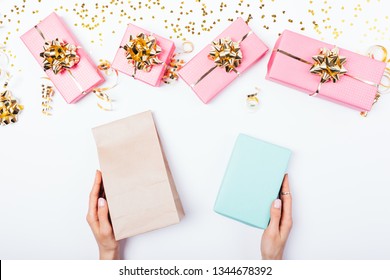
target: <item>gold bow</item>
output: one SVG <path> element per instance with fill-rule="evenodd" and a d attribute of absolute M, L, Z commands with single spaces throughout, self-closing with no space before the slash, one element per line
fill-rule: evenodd
<path fill-rule="evenodd" d="M 65 42 L 57 38 L 57 39 L 45 42 L 44 47 L 44 52 L 40 53 L 40 56 L 45 59 L 43 62 L 45 71 L 51 69 L 53 70 L 54 74 L 58 74 L 67 69 L 70 69 L 76 65 L 77 65 L 80 60 L 80 58 L 77 53 L 78 46 L 73 45 Z"/>
<path fill-rule="evenodd" d="M 232 71 L 236 72 L 236 68 L 241 64 L 242 57 L 242 53 L 240 49 L 240 44 L 231 40 L 230 38 L 223 38 L 216 41 L 213 41 L 211 47 L 212 48 L 209 54 L 209 58 L 211 58 L 218 67 L 224 67 L 227 73 Z"/>
<path fill-rule="evenodd" d="M 321 48 L 320 54 L 312 57 L 315 62 L 310 70 L 311 73 L 321 75 L 321 83 L 324 83 L 330 80 L 335 83 L 339 80 L 341 76 L 347 73 L 347 69 L 345 69 L 343 65 L 347 62 L 345 57 L 339 56 L 339 49 L 336 47 L 331 50 L 325 48 Z"/>
<path fill-rule="evenodd" d="M 139 33 L 135 38 L 133 35 L 130 35 L 129 41 L 123 48 L 125 51 L 126 58 L 134 67 L 134 75 L 136 72 L 136 70 L 142 70 L 146 72 L 150 71 L 153 65 L 163 64 L 163 62 L 158 59 L 158 55 L 162 52 L 161 47 L 157 43 L 156 38 L 150 35 L 149 36 L 143 33 Z"/>
<path fill-rule="evenodd" d="M 3 125 L 8 125 L 8 124 L 17 122 L 17 118 L 19 113 L 24 109 L 23 105 L 20 105 L 15 98 L 14 98 L 9 90 L 5 90 L 5 91 L 0 93 L 0 124 Z"/>

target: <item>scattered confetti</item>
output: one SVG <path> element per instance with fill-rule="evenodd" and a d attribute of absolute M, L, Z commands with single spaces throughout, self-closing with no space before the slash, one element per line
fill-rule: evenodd
<path fill-rule="evenodd" d="M 381 12 L 375 17 L 371 16 L 378 10 L 382 11 L 386 4 L 384 0 L 371 1 L 367 0 L 358 0 L 350 5 L 338 0 L 312 0 L 302 1 L 302 13 L 308 13 L 312 20 L 302 20 L 301 14 L 289 8 L 287 2 L 281 10 L 281 2 L 274 0 L 265 0 L 253 1 L 247 0 L 225 1 L 188 0 L 184 1 L 152 0 L 102 0 L 71 3 L 63 1 L 50 1 L 53 10 L 63 14 L 68 14 L 72 21 L 73 26 L 91 31 L 90 43 L 102 46 L 109 36 L 116 33 L 116 29 L 104 34 L 101 27 L 115 23 L 124 27 L 128 22 L 153 21 L 167 30 L 169 39 L 189 40 L 196 40 L 196 38 L 214 30 L 219 25 L 224 26 L 226 22 L 231 22 L 238 16 L 245 18 L 251 13 L 256 22 L 264 31 L 280 34 L 285 28 L 302 31 L 313 30 L 323 39 L 331 37 L 336 40 L 350 30 L 359 27 L 359 35 L 363 39 L 372 36 L 377 40 L 390 40 L 388 27 L 381 29 L 377 26 L 388 26 L 389 17 Z M 49 0 L 15 0 L 13 5 L 7 10 L 3 9 L 0 18 L 0 26 L 10 23 L 6 33 L 0 35 L 0 45 L 6 45 L 13 36 L 19 37 L 20 27 L 27 16 L 38 21 L 42 19 L 41 11 L 44 6 L 49 4 Z M 349 20 L 342 17 L 343 14 L 349 14 Z M 366 26 L 362 31 L 361 22 Z M 201 20 L 194 20 L 194 18 L 201 18 Z"/>

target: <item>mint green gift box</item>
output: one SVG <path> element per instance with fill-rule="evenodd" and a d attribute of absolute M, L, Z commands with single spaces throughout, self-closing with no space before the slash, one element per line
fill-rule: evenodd
<path fill-rule="evenodd" d="M 240 134 L 237 139 L 215 203 L 214 211 L 220 214 L 251 226 L 264 229 L 267 227 L 270 219 L 270 208 L 272 203 L 278 196 L 285 173 L 286 173 L 291 151 L 285 148 L 242 134 Z"/>

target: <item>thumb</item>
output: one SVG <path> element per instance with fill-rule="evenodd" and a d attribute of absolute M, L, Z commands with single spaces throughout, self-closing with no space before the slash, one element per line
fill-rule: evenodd
<path fill-rule="evenodd" d="M 268 225 L 269 230 L 276 232 L 279 232 L 279 228 L 281 216 L 281 212 L 282 202 L 280 199 L 275 199 L 277 200 L 274 200 L 271 206 L 270 213 L 270 217 L 271 215 L 269 226 Z"/>
<path fill-rule="evenodd" d="M 106 200 L 103 198 L 99 198 L 98 201 L 98 216 L 100 229 L 100 233 L 104 235 L 111 235 L 112 231 L 112 229 L 111 225 L 109 221 L 108 214 L 108 206 Z"/>

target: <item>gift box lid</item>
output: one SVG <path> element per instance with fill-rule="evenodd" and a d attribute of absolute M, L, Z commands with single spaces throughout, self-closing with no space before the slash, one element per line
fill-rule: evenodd
<path fill-rule="evenodd" d="M 284 176 L 286 172 L 291 151 L 285 148 L 242 134 L 240 134 L 237 139 L 227 168 L 215 203 L 214 211 L 225 216 L 257 228 L 267 228 L 270 217 L 270 208 L 272 203 L 278 196 Z"/>
<path fill-rule="evenodd" d="M 215 66 L 215 62 L 208 57 L 211 50 L 211 45 L 209 44 L 204 48 L 178 71 L 179 76 L 186 82 L 204 103 L 208 103 L 210 101 L 221 91 L 238 77 L 238 75 L 244 72 L 257 61 L 267 52 L 268 48 L 250 28 L 242 18 L 238 18 L 216 38 L 213 41 L 223 38 L 229 38 L 234 41 L 237 42 L 241 40 L 240 47 L 242 54 L 241 64 L 236 68 L 237 72 L 232 71 L 228 73 L 225 68 L 219 67 L 216 68 L 199 81 L 202 76 Z"/>

